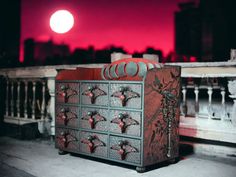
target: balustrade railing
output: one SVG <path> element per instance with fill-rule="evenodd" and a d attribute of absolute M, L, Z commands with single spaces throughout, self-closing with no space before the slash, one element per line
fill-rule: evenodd
<path fill-rule="evenodd" d="M 45 113 L 46 107 L 46 103 L 49 98 L 46 98 L 46 80 L 44 79 L 23 79 L 17 78 L 19 79 L 6 79 L 6 90 L 5 94 L 6 98 L 5 109 L 5 115 L 6 121 L 10 121 L 12 117 L 12 121 L 20 119 L 23 124 L 24 121 L 37 120 L 44 120 L 46 115 Z"/>
<path fill-rule="evenodd" d="M 1 87 L 5 87 L 4 91 L 1 95 L 2 99 L 5 99 L 5 107 L 3 108 L 5 112 L 4 117 L 4 122 L 8 123 L 21 125 L 30 123 L 37 122 L 40 133 L 45 133 L 46 130 L 49 135 L 55 135 L 55 78 L 57 74 L 58 70 L 69 69 L 74 69 L 77 67 L 102 67 L 102 65 L 62 65 L 60 66 L 32 67 L 4 69 L 0 69 L 0 76 L 2 76 L 1 83 Z"/>
<path fill-rule="evenodd" d="M 230 62 L 194 63 L 168 63 L 165 65 L 176 65 L 181 66 L 182 88 L 181 114 L 180 125 L 180 133 L 181 135 L 226 142 L 236 143 L 236 64 L 235 60 Z M 60 66 L 34 67 L 8 69 L 0 69 L 0 75 L 4 78 L 5 82 L 1 86 L 5 85 L 6 91 L 2 99 L 5 99 L 5 112 L 4 121 L 9 123 L 22 124 L 33 122 L 38 122 L 40 132 L 44 132 L 46 124 L 50 124 L 50 130 L 48 130 L 50 135 L 55 135 L 55 126 L 54 122 L 55 118 L 55 78 L 58 70 L 67 69 L 74 69 L 77 67 L 101 67 L 104 65 L 64 65 Z"/>
<path fill-rule="evenodd" d="M 236 143 L 236 107 L 234 102 L 236 101 L 236 62 L 213 62 L 211 63 L 168 63 L 168 65 L 176 65 L 181 66 L 182 71 L 181 75 L 182 79 L 182 99 L 181 106 L 180 129 L 180 134 L 186 136 L 225 142 Z"/>
<path fill-rule="evenodd" d="M 226 89 L 228 89 L 224 86 L 220 86 L 216 85 L 214 86 L 210 84 L 208 85 L 196 85 L 183 84 L 182 87 L 182 96 L 181 111 L 181 115 L 184 117 L 191 116 L 197 118 L 204 118 L 223 121 L 226 120 L 231 121 L 232 113 L 231 107 L 232 107 L 230 99 L 228 99 L 228 94 L 226 95 Z M 187 93 L 188 93 L 191 92 L 190 96 L 187 97 Z M 227 95 L 227 103 L 226 101 L 226 97 Z M 189 107 L 191 107 L 189 112 Z"/>

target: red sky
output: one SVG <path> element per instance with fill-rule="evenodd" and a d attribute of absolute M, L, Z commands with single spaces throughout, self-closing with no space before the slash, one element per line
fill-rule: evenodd
<path fill-rule="evenodd" d="M 63 42 L 69 45 L 71 50 L 77 47 L 87 47 L 91 45 L 95 46 L 95 49 L 101 49 L 109 45 L 122 46 L 129 52 L 140 51 L 144 50 L 147 46 L 151 46 L 157 49 L 162 49 L 165 55 L 174 48 L 174 11 L 178 10 L 177 3 L 181 0 L 22 0 L 21 33 L 21 45 L 26 38 L 33 38 L 36 40 L 45 41 L 52 38 L 54 42 L 59 43 Z M 71 11 L 75 18 L 75 25 L 67 34 L 57 34 L 51 31 L 49 24 L 49 20 L 52 13 L 60 9 L 65 9 Z"/>

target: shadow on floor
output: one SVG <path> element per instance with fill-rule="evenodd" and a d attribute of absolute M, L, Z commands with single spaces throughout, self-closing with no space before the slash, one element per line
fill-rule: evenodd
<path fill-rule="evenodd" d="M 38 130 L 38 123 L 32 123 L 21 125 L 14 124 L 10 124 L 2 122 L 0 127 L 1 129 L 0 137 L 1 136 L 6 136 L 22 140 L 32 140 L 38 138 L 40 138 L 41 135 Z"/>
<path fill-rule="evenodd" d="M 12 167 L 4 163 L 1 163 L 0 161 L 0 176 L 3 177 L 36 177 L 22 170 L 17 169 L 17 168 Z"/>
<path fill-rule="evenodd" d="M 179 153 L 180 159 L 184 159 L 186 156 L 191 155 L 194 153 L 194 149 L 193 145 L 181 143 L 179 149 Z"/>
<path fill-rule="evenodd" d="M 180 154 L 179 158 L 174 159 L 174 162 L 173 160 L 161 162 L 153 165 L 147 166 L 145 172 L 147 172 L 156 169 L 164 167 L 177 163 L 181 160 L 183 160 L 189 155 L 193 154 L 193 146 L 192 146 L 188 144 L 180 144 L 180 150 L 179 148 Z M 111 161 L 88 156 L 74 153 L 66 153 L 80 158 L 82 158 L 87 159 L 99 162 L 121 167 L 130 169 L 135 170 L 136 168 L 135 166 L 119 163 L 120 162 L 115 162 Z"/>

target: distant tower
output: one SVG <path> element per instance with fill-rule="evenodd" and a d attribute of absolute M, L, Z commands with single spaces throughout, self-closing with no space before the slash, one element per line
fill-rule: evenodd
<path fill-rule="evenodd" d="M 32 65 L 34 62 L 34 52 L 35 44 L 34 39 L 30 38 L 28 40 L 27 38 L 24 42 L 24 61 L 25 65 Z"/>
<path fill-rule="evenodd" d="M 190 56 L 194 56 L 201 59 L 201 61 L 227 61 L 230 57 L 230 49 L 236 48 L 236 34 L 235 5 L 235 0 L 200 0 L 199 3 L 196 1 L 183 1 L 179 5 L 179 11 L 175 13 L 175 49 L 177 54 L 181 55 Z"/>
<path fill-rule="evenodd" d="M 201 50 L 201 24 L 200 13 L 199 8 L 198 8 L 196 3 L 192 1 L 188 1 L 188 2 L 179 3 L 179 11 L 175 13 L 175 50 L 178 56 L 179 55 L 183 55 L 187 57 L 194 56 L 198 58 L 200 58 Z"/>
<path fill-rule="evenodd" d="M 19 56 L 20 33 L 20 7 L 21 1 L 19 0 L 1 0 L 0 3 L 0 19 L 1 23 L 0 32 L 0 63 L 11 64 L 9 65 L 14 65 L 18 62 Z"/>
<path fill-rule="evenodd" d="M 58 57 L 64 58 L 68 57 L 70 54 L 70 50 L 68 45 L 64 44 L 54 44 L 52 40 L 46 41 L 47 42 L 41 41 L 35 41 L 35 40 L 31 38 L 24 40 L 24 61 L 25 65 L 28 65 L 41 64 L 45 63 L 48 58 L 56 58 L 54 59 L 60 58 Z M 58 61 L 54 61 L 55 63 Z"/>
<path fill-rule="evenodd" d="M 214 61 L 218 61 L 227 60 L 230 58 L 230 49 L 236 47 L 236 34 L 235 5 L 236 5 L 235 0 L 201 0 L 200 5 L 202 21 L 202 57 L 203 61 L 207 61 L 212 58 Z"/>

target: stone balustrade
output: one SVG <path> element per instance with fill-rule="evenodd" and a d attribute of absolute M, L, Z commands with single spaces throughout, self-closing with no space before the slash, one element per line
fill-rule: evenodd
<path fill-rule="evenodd" d="M 182 88 L 181 116 L 180 125 L 180 134 L 186 136 L 232 143 L 236 143 L 236 61 L 230 61 L 228 62 L 196 63 L 166 63 L 166 65 L 174 65 L 181 66 Z M 0 75 L 4 78 L 0 86 L 5 86 L 5 112 L 4 121 L 10 123 L 18 124 L 20 125 L 32 122 L 38 122 L 40 132 L 43 133 L 47 130 L 50 135 L 55 135 L 55 127 L 54 123 L 55 117 L 55 112 L 54 108 L 55 104 L 55 78 L 59 70 L 68 69 L 74 69 L 77 67 L 102 67 L 103 65 L 99 65 L 66 65 L 56 66 L 34 67 L 7 69 L 0 69 Z"/>
<path fill-rule="evenodd" d="M 5 87 L 5 92 L 1 94 L 5 100 L 5 108 L 3 108 L 5 112 L 4 118 L 4 122 L 14 124 L 21 125 L 30 123 L 37 122 L 40 133 L 47 133 L 51 135 L 55 135 L 55 78 L 58 72 L 59 71 L 65 69 L 74 69 L 77 67 L 102 67 L 103 65 L 92 64 L 90 65 L 69 65 L 37 67 L 14 68 L 4 69 L 0 69 L 0 75 L 2 77 L 0 85 Z"/>
<path fill-rule="evenodd" d="M 195 137 L 203 139 L 233 143 L 236 143 L 236 70 L 236 61 L 230 61 L 228 62 L 186 63 L 170 63 L 167 65 L 174 65 L 181 66 L 182 90 L 181 116 L 180 121 L 180 134 L 186 136 Z"/>

